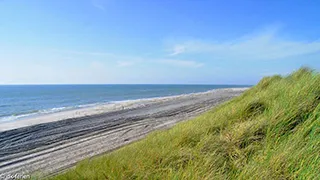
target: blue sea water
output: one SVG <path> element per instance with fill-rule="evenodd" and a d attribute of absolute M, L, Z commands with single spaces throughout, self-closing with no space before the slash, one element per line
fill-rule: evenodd
<path fill-rule="evenodd" d="M 0 88 L 0 122 L 6 122 L 24 118 L 27 117 L 36 115 L 61 111 L 107 103 L 113 103 L 118 101 L 131 100 L 160 97 L 208 91 L 213 89 L 237 87 L 247 87 L 249 86 L 233 85 L 2 85 Z"/>

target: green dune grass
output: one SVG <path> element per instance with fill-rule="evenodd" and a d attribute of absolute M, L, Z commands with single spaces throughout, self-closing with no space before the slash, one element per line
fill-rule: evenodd
<path fill-rule="evenodd" d="M 285 77 L 277 76 L 267 77 L 263 79 L 255 86 L 240 96 L 211 110 L 192 120 L 178 124 L 170 130 L 159 131 L 151 134 L 145 139 L 127 146 L 108 154 L 80 162 L 75 168 L 57 176 L 51 179 L 191 179 L 320 179 L 320 74 L 307 68 L 303 68 Z"/>

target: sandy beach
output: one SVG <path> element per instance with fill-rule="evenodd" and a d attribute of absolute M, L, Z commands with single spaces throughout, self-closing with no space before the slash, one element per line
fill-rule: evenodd
<path fill-rule="evenodd" d="M 10 174 L 21 173 L 26 174 L 39 173 L 43 176 L 52 175 L 71 167 L 76 163 L 86 158 L 98 155 L 102 153 L 110 151 L 140 139 L 150 132 L 156 130 L 170 127 L 180 121 L 187 120 L 196 116 L 208 110 L 217 105 L 243 93 L 248 88 L 232 88 L 228 89 L 219 89 L 206 92 L 167 97 L 138 100 L 126 101 L 113 104 L 108 104 L 92 107 L 60 112 L 7 123 L 0 124 L 0 174 Z"/>

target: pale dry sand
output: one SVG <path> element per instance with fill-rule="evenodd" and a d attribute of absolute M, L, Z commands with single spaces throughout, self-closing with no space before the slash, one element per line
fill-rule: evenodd
<path fill-rule="evenodd" d="M 71 167 L 80 160 L 107 152 L 142 138 L 150 132 L 158 129 L 170 127 L 180 121 L 189 119 L 196 116 L 221 103 L 244 92 L 248 88 L 231 88 L 229 89 L 220 89 L 206 92 L 159 98 L 128 101 L 119 103 L 102 105 L 93 107 L 61 112 L 13 122 L 0 124 L 0 173 L 9 174 L 22 173 L 27 174 L 39 172 L 43 175 L 51 175 Z"/>

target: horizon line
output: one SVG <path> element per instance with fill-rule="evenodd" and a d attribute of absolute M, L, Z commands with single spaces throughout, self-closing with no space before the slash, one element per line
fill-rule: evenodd
<path fill-rule="evenodd" d="M 234 85 L 235 86 L 254 86 L 254 84 L 219 84 L 221 83 L 215 84 L 190 84 L 176 83 L 178 84 L 170 83 L 139 83 L 135 84 L 131 83 L 116 83 L 104 84 L 100 83 L 94 84 L 87 83 L 81 84 L 75 84 L 69 83 L 71 84 L 64 83 L 60 84 L 56 84 L 52 83 L 54 84 L 0 84 L 0 86 L 35 86 L 44 85 L 42 86 L 51 85 L 226 85 L 230 86 Z"/>

